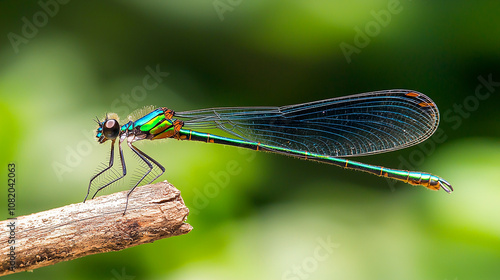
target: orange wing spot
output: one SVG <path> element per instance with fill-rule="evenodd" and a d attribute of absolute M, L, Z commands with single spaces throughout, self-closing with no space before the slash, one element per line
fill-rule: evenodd
<path fill-rule="evenodd" d="M 178 138 L 180 138 L 180 140 L 184 140 L 188 137 L 186 135 L 182 135 Z"/>
<path fill-rule="evenodd" d="M 406 94 L 406 96 L 413 97 L 418 97 L 419 95 L 419 94 L 414 92 L 410 92 Z"/>
<path fill-rule="evenodd" d="M 419 106 L 424 107 L 432 107 L 436 105 L 434 103 L 422 102 L 418 104 Z"/>

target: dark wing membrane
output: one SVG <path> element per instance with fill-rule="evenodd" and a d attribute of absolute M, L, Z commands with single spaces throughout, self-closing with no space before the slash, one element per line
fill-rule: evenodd
<path fill-rule="evenodd" d="M 434 102 L 428 97 L 418 92 L 407 90 L 386 90 L 366 93 L 294 105 L 279 107 L 250 107 L 216 108 L 175 113 L 176 117 L 184 121 L 184 128 L 201 131 L 205 129 L 219 128 L 241 139 L 256 142 L 324 155 L 343 157 L 365 155 L 396 150 L 418 144 L 431 136 L 437 128 L 439 120 L 439 112 Z"/>

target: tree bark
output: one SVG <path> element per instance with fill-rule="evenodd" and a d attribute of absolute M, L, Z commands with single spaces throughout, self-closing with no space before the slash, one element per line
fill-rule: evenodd
<path fill-rule="evenodd" d="M 82 203 L 74 204 L 0 222 L 0 272 L 0 276 L 17 272 L 29 270 L 94 254 L 112 251 L 116 251 L 161 239 L 188 233 L 193 228 L 185 222 L 189 211 L 185 205 L 179 191 L 172 185 L 165 181 L 155 184 L 138 187 L 131 193 L 126 214 L 123 215 L 127 191 L 112 194 L 96 198 Z M 15 265 L 12 271 L 11 260 L 15 260 Z"/>

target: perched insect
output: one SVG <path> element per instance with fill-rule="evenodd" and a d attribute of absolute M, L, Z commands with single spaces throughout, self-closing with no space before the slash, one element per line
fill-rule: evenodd
<path fill-rule="evenodd" d="M 162 171 L 147 183 L 151 183 L 164 173 L 165 169 L 160 163 L 134 146 L 134 141 L 170 138 L 222 144 L 263 151 L 273 152 L 366 172 L 376 175 L 401 181 L 414 185 L 421 185 L 433 190 L 442 189 L 449 193 L 453 191 L 452 185 L 441 178 L 428 173 L 394 169 L 362 163 L 346 159 L 346 157 L 368 155 L 392 151 L 415 145 L 430 137 L 436 131 L 439 121 L 439 112 L 435 103 L 424 94 L 409 90 L 384 90 L 280 107 L 234 107 L 205 109 L 182 112 L 175 112 L 165 107 L 155 109 L 136 120 L 120 126 L 116 114 L 108 114 L 103 122 L 98 120 L 97 136 L 99 144 L 111 140 L 111 154 L 108 166 L 91 178 L 85 201 L 89 195 L 93 181 L 113 166 L 115 141 L 118 140 L 122 175 L 98 187 L 92 198 L 101 190 L 124 177 L 127 173 L 121 143 L 125 141 L 129 147 L 148 167 L 145 173 L 128 192 L 125 213 L 128 205 L 128 199 L 133 190 L 150 174 L 155 165 Z M 228 133 L 232 137 L 226 137 L 201 131 L 209 129 L 215 129 Z"/>

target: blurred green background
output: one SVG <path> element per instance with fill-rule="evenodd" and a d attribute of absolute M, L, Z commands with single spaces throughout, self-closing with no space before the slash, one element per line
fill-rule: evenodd
<path fill-rule="evenodd" d="M 146 105 L 165 106 L 177 111 L 224 106 L 285 105 L 383 89 L 406 88 L 426 93 L 439 105 L 441 116 L 439 135 L 414 148 L 362 158 L 365 163 L 431 172 L 451 182 L 456 190 L 450 195 L 322 164 L 224 146 L 168 140 L 137 145 L 166 166 L 168 171 L 162 176 L 178 188 L 191 212 L 187 220 L 194 228 L 190 234 L 116 252 L 95 255 L 5 277 L 9 279 L 445 279 L 498 279 L 500 258 L 500 119 L 498 115 L 500 88 L 499 1 L 411 1 L 407 0 L 305 1 L 226 0 L 194 1 L 0 1 L 0 141 L 3 179 L 8 161 L 17 163 L 17 215 L 24 215 L 83 201 L 89 179 L 100 162 L 106 162 L 109 146 L 96 143 L 94 118 L 115 111 L 124 120 L 129 113 Z M 152 70 L 161 72 L 153 86 L 142 91 L 143 81 Z M 129 189 L 132 175 L 105 194 Z M 2 219 L 7 218 L 7 185 L 0 203 Z M 238 171 L 223 182 L 219 181 L 228 171 L 228 165 L 237 165 Z M 129 165 L 136 162 L 126 150 Z"/>

